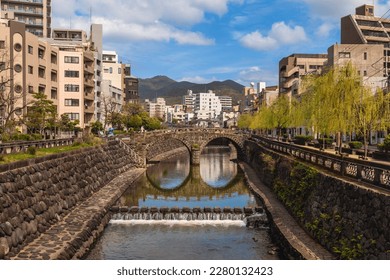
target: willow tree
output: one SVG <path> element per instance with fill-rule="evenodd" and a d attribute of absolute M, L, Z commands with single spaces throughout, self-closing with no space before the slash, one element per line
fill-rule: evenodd
<path fill-rule="evenodd" d="M 263 132 L 267 130 L 275 128 L 273 126 L 273 125 L 271 117 L 271 111 L 269 107 L 263 106 L 261 107 L 260 107 L 258 112 L 252 117 L 251 122 L 249 127 L 255 130 L 259 130 Z"/>
<path fill-rule="evenodd" d="M 250 127 L 251 123 L 253 120 L 253 116 L 249 114 L 241 114 L 238 120 L 238 127 L 242 129 L 248 129 Z"/>
<path fill-rule="evenodd" d="M 384 94 L 382 90 L 378 90 L 374 95 L 370 89 L 362 88 L 361 92 L 359 97 L 354 100 L 353 106 L 353 110 L 355 118 L 353 123 L 355 132 L 360 135 L 363 139 L 365 158 L 367 158 L 368 148 L 369 139 L 371 131 L 375 131 L 386 130 L 390 128 L 390 94 Z"/>
<path fill-rule="evenodd" d="M 282 130 L 287 128 L 290 126 L 291 120 L 291 104 L 289 99 L 288 96 L 284 95 L 280 95 L 277 99 L 269 108 L 269 123 L 271 127 L 276 128 L 278 135 L 278 140 L 281 136 L 282 132 Z"/>
<path fill-rule="evenodd" d="M 324 140 L 323 145 L 325 145 L 325 135 L 329 135 L 333 132 L 335 109 L 336 109 L 332 99 L 332 95 L 336 90 L 335 73 L 337 72 L 333 69 L 321 76 L 314 76 L 312 75 L 306 76 L 302 84 L 303 85 L 302 92 L 301 101 L 299 105 L 301 114 L 301 118 L 303 121 L 303 125 L 307 127 L 312 131 L 313 135 L 321 136 Z"/>

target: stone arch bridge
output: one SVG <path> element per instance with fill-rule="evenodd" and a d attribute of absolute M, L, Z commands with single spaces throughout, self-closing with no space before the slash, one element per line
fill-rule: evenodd
<path fill-rule="evenodd" d="M 185 128 L 179 129 L 171 129 L 140 133 L 134 135 L 128 140 L 122 139 L 132 146 L 146 162 L 150 160 L 156 156 L 184 146 L 189 152 L 192 165 L 198 165 L 200 162 L 200 155 L 203 149 L 212 141 L 216 139 L 226 139 L 235 147 L 239 158 L 244 158 L 244 142 L 250 137 L 240 132 L 228 129 L 207 129 Z"/>

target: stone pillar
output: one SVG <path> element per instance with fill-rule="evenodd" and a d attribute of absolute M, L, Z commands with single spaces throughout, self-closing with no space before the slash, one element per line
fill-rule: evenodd
<path fill-rule="evenodd" d="M 200 156 L 201 152 L 199 147 L 192 147 L 191 150 L 191 165 L 200 165 Z"/>

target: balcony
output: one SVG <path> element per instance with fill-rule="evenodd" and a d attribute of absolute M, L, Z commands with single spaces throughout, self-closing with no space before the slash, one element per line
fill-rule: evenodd
<path fill-rule="evenodd" d="M 6 0 L 1 2 L 15 3 L 19 3 L 18 4 L 22 3 L 26 4 L 31 5 L 43 6 L 43 0 Z"/>

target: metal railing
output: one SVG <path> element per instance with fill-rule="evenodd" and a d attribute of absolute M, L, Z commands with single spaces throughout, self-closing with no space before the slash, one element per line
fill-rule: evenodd
<path fill-rule="evenodd" d="M 329 153 L 318 151 L 303 147 L 291 144 L 280 142 L 255 135 L 252 135 L 252 140 L 267 148 L 281 153 L 290 155 L 300 160 L 319 166 L 339 175 L 353 178 L 357 180 L 361 181 L 390 190 L 390 165 L 382 164 L 378 162 L 370 161 L 370 162 L 362 160 L 350 158 L 340 155 L 333 155 Z"/>

